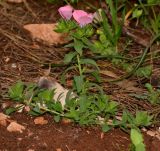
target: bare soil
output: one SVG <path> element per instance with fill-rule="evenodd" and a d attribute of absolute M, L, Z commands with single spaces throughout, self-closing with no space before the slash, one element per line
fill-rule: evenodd
<path fill-rule="evenodd" d="M 61 47 L 55 46 L 48 46 L 41 43 L 37 43 L 31 39 L 29 35 L 23 29 L 23 25 L 34 23 L 51 23 L 56 22 L 58 17 L 57 11 L 58 5 L 51 5 L 41 0 L 37 1 L 32 0 L 28 0 L 26 4 L 11 4 L 3 2 L 0 6 L 0 81 L 0 112 L 2 112 L 1 105 L 5 101 L 7 90 L 11 84 L 15 83 L 18 79 L 28 82 L 34 81 L 44 73 L 44 69 L 43 64 L 61 62 L 67 50 Z M 11 119 L 15 120 L 26 127 L 26 130 L 22 133 L 12 132 L 8 132 L 5 126 L 0 126 L 0 151 L 40 151 L 44 150 L 53 151 L 75 151 L 129 151 L 130 139 L 127 133 L 119 129 L 114 129 L 106 133 L 102 133 L 101 129 L 97 127 L 81 127 L 75 124 L 54 123 L 52 116 L 47 114 L 43 116 L 50 122 L 45 125 L 34 125 L 34 118 L 36 117 L 31 116 L 24 112 L 22 113 L 15 113 L 11 115 Z M 124 105 L 126 105 L 130 110 L 134 112 L 134 108 L 138 108 L 146 110 L 155 108 L 147 103 L 141 102 L 137 102 L 132 98 L 126 95 L 127 92 L 123 92 L 120 87 L 108 84 L 106 86 L 107 92 L 105 93 L 113 95 L 113 98 Z M 157 138 L 144 134 L 145 144 L 147 148 L 147 151 L 160 151 L 160 142 Z M 59 75 L 63 72 L 63 67 L 51 69 L 51 76 L 52 76 L 58 79 Z M 135 49 L 140 49 L 138 45 Z"/>
<path fill-rule="evenodd" d="M 27 151 L 31 150 L 40 151 L 44 150 L 49 151 L 53 150 L 54 151 L 59 148 L 63 151 L 75 151 L 73 150 L 80 151 L 128 151 L 130 143 L 129 135 L 119 129 L 114 129 L 106 133 L 102 133 L 100 129 L 96 127 L 81 127 L 77 125 L 73 124 L 55 123 L 53 121 L 53 117 L 48 115 L 44 115 L 44 118 L 50 122 L 46 125 L 34 125 L 34 117 L 28 115 L 24 113 L 16 113 L 12 115 L 12 119 L 25 126 L 26 130 L 22 133 L 8 132 L 5 127 L 0 126 L 0 150 L 4 150 L 13 151 L 17 150 L 20 151 Z M 159 151 L 159 147 L 160 143 L 156 139 L 146 135 L 143 135 L 147 137 L 145 137 L 145 143 L 147 147 L 147 151 Z"/>

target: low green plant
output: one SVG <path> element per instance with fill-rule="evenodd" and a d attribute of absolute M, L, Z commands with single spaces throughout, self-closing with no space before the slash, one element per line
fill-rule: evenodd
<path fill-rule="evenodd" d="M 134 116 L 126 110 L 123 111 L 122 119 L 121 123 L 119 123 L 121 127 L 126 128 L 129 126 L 131 128 L 144 127 L 148 126 L 152 124 L 152 121 L 153 117 L 148 115 L 149 114 L 145 111 L 137 111 L 135 116 Z"/>
<path fill-rule="evenodd" d="M 148 96 L 147 99 L 151 104 L 159 104 L 160 102 L 160 89 L 154 89 L 151 84 L 147 83 L 146 82 L 145 87 L 146 87 L 148 91 L 147 96 Z"/>
<path fill-rule="evenodd" d="M 107 16 L 106 18 L 106 14 L 104 10 L 103 9 L 101 13 L 102 17 L 102 25 L 103 31 L 105 34 L 105 35 L 110 42 L 113 46 L 116 46 L 118 41 L 121 34 L 123 22 L 124 20 L 124 18 L 125 8 L 122 14 L 122 19 L 121 23 L 118 19 L 118 0 L 114 0 L 116 1 L 114 2 L 111 0 L 105 0 L 106 4 L 108 4 L 110 11 L 111 16 L 112 18 L 112 22 L 110 26 Z"/>
<path fill-rule="evenodd" d="M 54 117 L 56 121 L 56 122 L 62 118 L 60 117 L 64 117 L 69 118 L 73 120 L 81 125 L 98 124 L 102 123 L 101 122 L 98 117 L 99 117 L 103 118 L 103 122 L 108 120 L 111 117 L 115 115 L 118 109 L 118 103 L 115 102 L 110 100 L 108 96 L 104 95 L 102 90 L 101 89 L 99 93 L 92 94 L 89 90 L 94 87 L 96 87 L 97 86 L 93 84 L 88 82 L 83 83 L 80 88 L 75 85 L 79 85 L 79 82 L 84 79 L 78 79 L 81 78 L 77 76 L 74 80 L 75 86 L 74 90 L 75 89 L 79 95 L 80 96 L 76 99 L 70 99 L 66 98 L 66 104 L 63 108 L 60 102 L 56 100 L 57 101 L 53 100 L 54 92 L 54 90 L 52 90 L 40 89 L 36 87 L 31 91 L 29 90 L 29 86 L 24 83 L 20 82 L 18 82 L 10 88 L 9 92 L 9 97 L 15 100 L 16 101 L 23 103 L 29 106 L 31 110 L 30 109 L 29 114 L 36 115 L 41 115 L 47 112 L 51 113 Z M 20 108 L 10 108 L 6 110 L 6 114 L 10 114 L 22 108 L 18 107 Z M 27 93 L 31 93 L 30 97 Z M 12 94 L 16 94 L 16 100 L 14 95 Z M 19 92 L 21 93 L 16 93 Z"/>

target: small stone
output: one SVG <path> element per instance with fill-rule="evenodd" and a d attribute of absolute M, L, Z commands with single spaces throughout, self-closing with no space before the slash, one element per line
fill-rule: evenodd
<path fill-rule="evenodd" d="M 156 135 L 156 137 L 159 141 L 160 139 L 160 135 Z"/>
<path fill-rule="evenodd" d="M 7 0 L 7 2 L 14 3 L 21 3 L 25 1 L 23 0 Z"/>
<path fill-rule="evenodd" d="M 19 124 L 16 122 L 11 122 L 7 128 L 8 131 L 11 132 L 18 132 L 22 133 L 23 131 L 24 129 L 25 131 L 25 127 L 24 126 Z"/>
<path fill-rule="evenodd" d="M 16 67 L 17 69 L 17 67 L 16 63 L 13 63 L 12 62 L 11 67 L 15 69 Z"/>
<path fill-rule="evenodd" d="M 35 117 L 34 123 L 37 125 L 44 125 L 48 123 L 48 120 L 45 120 L 44 117 L 37 117 L 36 119 Z"/>
<path fill-rule="evenodd" d="M 10 117 L 2 113 L 0 113 L 0 122 L 1 120 L 5 120 Z"/>
<path fill-rule="evenodd" d="M 88 133 L 86 134 L 90 134 L 90 131 L 87 130 L 86 132 Z"/>
<path fill-rule="evenodd" d="M 104 133 L 102 132 L 100 136 L 101 139 L 105 138 L 104 137 Z"/>
<path fill-rule="evenodd" d="M 31 110 L 29 106 L 25 106 L 24 110 L 25 108 L 25 111 L 29 112 Z"/>
<path fill-rule="evenodd" d="M 54 31 L 56 29 L 56 25 L 58 24 L 54 23 L 52 24 L 28 24 L 23 26 L 23 28 L 29 32 L 32 37 L 33 40 L 36 41 L 43 41 L 45 44 L 52 45 L 65 44 L 67 42 L 66 37 L 66 35 L 61 33 L 58 33 Z"/>
<path fill-rule="evenodd" d="M 61 148 L 57 148 L 56 151 L 62 151 L 62 149 Z"/>
<path fill-rule="evenodd" d="M 147 129 L 143 127 L 142 130 L 142 131 L 146 132 L 147 130 Z"/>
<path fill-rule="evenodd" d="M 1 120 L 0 123 L 0 125 L 5 126 L 7 126 L 7 121 L 5 120 Z"/>
<path fill-rule="evenodd" d="M 5 126 L 7 126 L 7 119 L 10 117 L 2 113 L 0 113 L 0 125 Z"/>
<path fill-rule="evenodd" d="M 154 135 L 155 137 L 155 132 L 149 130 L 148 132 L 147 130 L 147 134 L 153 137 Z"/>
<path fill-rule="evenodd" d="M 7 64 L 10 60 L 10 58 L 8 56 L 6 59 L 5 57 L 5 61 Z"/>
<path fill-rule="evenodd" d="M 18 141 L 21 141 L 23 139 L 21 138 L 17 138 Z"/>
<path fill-rule="evenodd" d="M 63 118 L 61 122 L 64 124 L 68 124 L 72 123 L 72 120 L 71 119 Z"/>
<path fill-rule="evenodd" d="M 33 149 L 29 149 L 26 151 L 36 151 Z"/>

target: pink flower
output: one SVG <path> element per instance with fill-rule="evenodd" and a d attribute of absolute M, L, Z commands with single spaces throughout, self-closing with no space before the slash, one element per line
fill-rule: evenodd
<path fill-rule="evenodd" d="M 73 8 L 69 5 L 65 5 L 67 6 L 60 7 L 58 10 L 58 11 L 63 18 L 67 20 L 70 20 L 72 16 Z"/>
<path fill-rule="evenodd" d="M 92 23 L 93 19 L 93 14 L 89 13 L 91 14 L 89 14 L 86 12 L 82 10 L 74 10 L 73 15 L 73 17 L 81 27 L 82 27 L 90 23 Z"/>

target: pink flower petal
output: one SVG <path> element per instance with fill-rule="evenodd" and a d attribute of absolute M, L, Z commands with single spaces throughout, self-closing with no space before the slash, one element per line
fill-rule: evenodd
<path fill-rule="evenodd" d="M 72 16 L 73 8 L 69 5 L 65 5 L 67 6 L 60 7 L 58 10 L 58 11 L 63 18 L 67 20 L 70 20 Z"/>
<path fill-rule="evenodd" d="M 73 13 L 73 17 L 81 27 L 87 25 L 87 24 L 92 23 L 93 19 L 93 14 L 89 14 L 86 12 L 82 10 L 75 10 Z"/>

